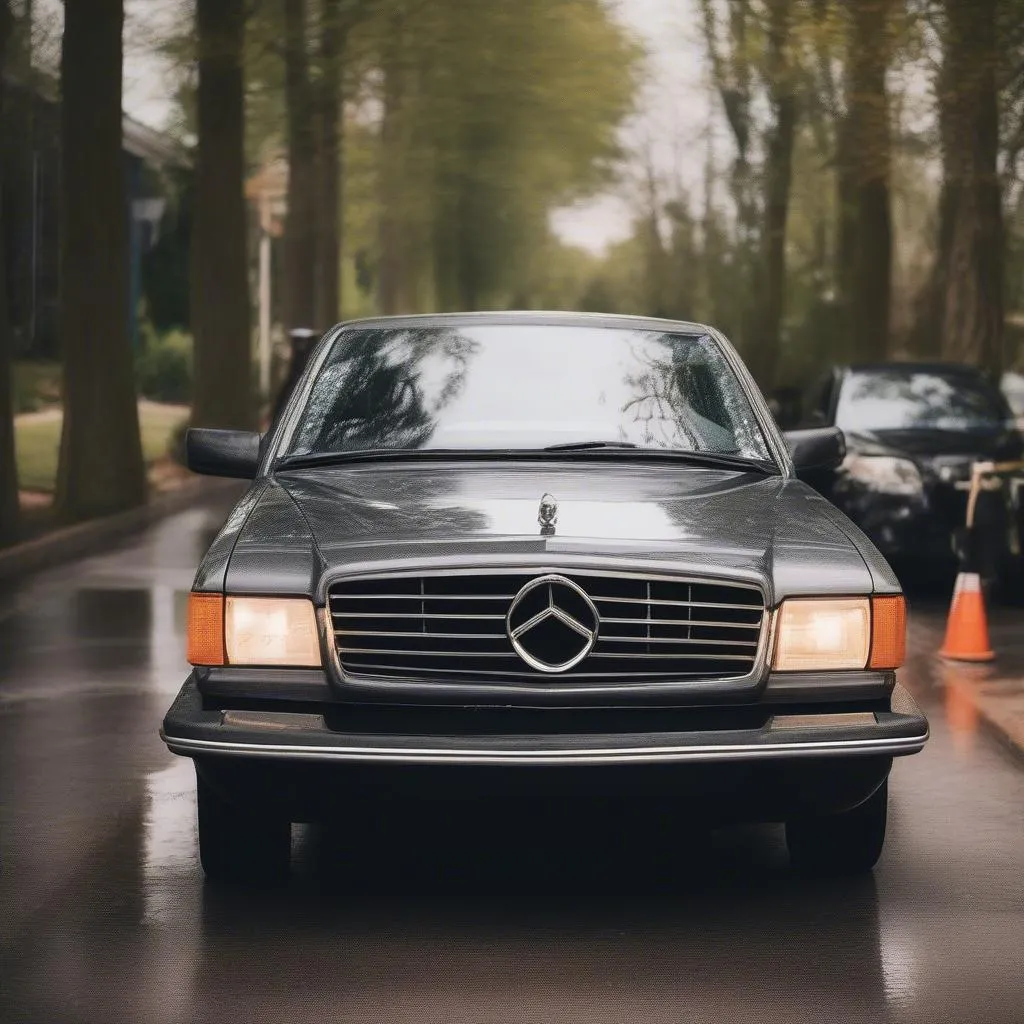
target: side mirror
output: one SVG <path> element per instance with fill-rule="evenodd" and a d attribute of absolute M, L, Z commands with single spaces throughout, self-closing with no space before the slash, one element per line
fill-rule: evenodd
<path fill-rule="evenodd" d="M 200 428 L 190 428 L 186 435 L 186 457 L 188 468 L 195 473 L 232 478 L 253 479 L 256 475 L 261 453 L 261 437 L 257 432 Z"/>
<path fill-rule="evenodd" d="M 837 468 L 846 456 L 846 448 L 844 436 L 840 429 L 833 427 L 823 427 L 814 429 L 796 430 L 785 433 L 785 437 L 790 449 L 795 467 L 798 473 L 802 473 L 819 470 L 829 470 Z"/>

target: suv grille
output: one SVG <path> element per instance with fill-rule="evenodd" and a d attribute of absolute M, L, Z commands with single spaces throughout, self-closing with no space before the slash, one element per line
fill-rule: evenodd
<path fill-rule="evenodd" d="M 531 667 L 515 652 L 506 630 L 506 614 L 520 589 L 543 572 L 527 573 L 456 573 L 343 580 L 329 590 L 329 604 L 341 666 L 346 674 L 406 679 L 529 682 L 626 680 L 641 681 L 743 677 L 753 670 L 765 615 L 761 591 L 750 585 L 641 576 L 560 573 L 586 592 L 600 616 L 599 635 L 591 652 L 576 665 L 554 677 Z"/>

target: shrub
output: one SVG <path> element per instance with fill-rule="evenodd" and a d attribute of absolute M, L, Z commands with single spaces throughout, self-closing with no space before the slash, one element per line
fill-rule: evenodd
<path fill-rule="evenodd" d="M 14 362 L 12 369 L 14 414 L 34 411 L 59 403 L 61 394 L 61 367 L 59 363 L 47 361 L 21 360 Z"/>
<path fill-rule="evenodd" d="M 149 333 L 136 359 L 136 377 L 139 394 L 155 401 L 186 404 L 190 402 L 192 393 L 193 351 L 192 336 L 182 331 L 173 330 L 159 336 Z"/>

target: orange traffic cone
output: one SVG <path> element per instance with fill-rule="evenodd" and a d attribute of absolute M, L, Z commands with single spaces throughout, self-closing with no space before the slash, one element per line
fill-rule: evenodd
<path fill-rule="evenodd" d="M 990 643 L 980 577 L 977 573 L 961 572 L 957 577 L 943 645 L 939 652 L 942 657 L 954 660 L 974 662 L 984 662 L 993 660 L 995 656 Z"/>

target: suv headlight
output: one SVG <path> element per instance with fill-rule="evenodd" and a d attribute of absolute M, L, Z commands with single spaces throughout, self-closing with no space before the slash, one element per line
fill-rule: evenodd
<path fill-rule="evenodd" d="M 873 597 L 830 599 L 802 598 L 784 600 L 776 618 L 772 667 L 776 671 L 818 671 L 870 669 L 896 669 L 905 657 L 906 609 L 902 594 Z"/>
<path fill-rule="evenodd" d="M 922 477 L 915 463 L 907 459 L 888 456 L 874 456 L 848 455 L 841 466 L 849 478 L 871 490 L 889 494 L 902 495 L 919 495 L 923 489 Z"/>
<path fill-rule="evenodd" d="M 192 592 L 189 596 L 188 623 L 188 660 L 195 665 L 226 665 L 320 667 L 321 661 L 317 625 L 313 605 L 308 599 L 294 598 L 236 597 Z"/>

